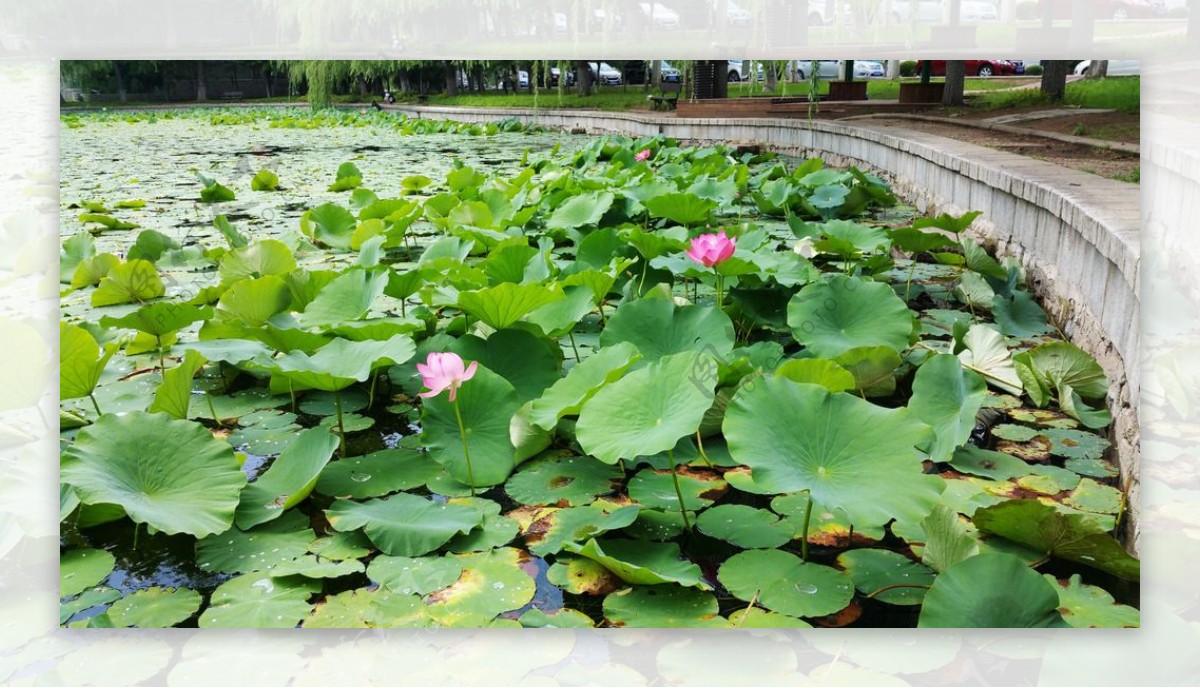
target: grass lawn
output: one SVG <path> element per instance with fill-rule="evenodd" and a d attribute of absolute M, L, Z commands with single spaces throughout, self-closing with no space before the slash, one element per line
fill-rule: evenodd
<path fill-rule="evenodd" d="M 1137 112 L 1140 108 L 1140 76 L 1080 80 L 1067 85 L 1064 102 L 1069 105 L 1090 108 L 1108 108 L 1123 112 Z M 1048 100 L 1036 89 L 1023 89 L 1015 91 L 987 93 L 975 99 L 973 106 L 990 110 L 1033 106 L 1048 104 Z"/>

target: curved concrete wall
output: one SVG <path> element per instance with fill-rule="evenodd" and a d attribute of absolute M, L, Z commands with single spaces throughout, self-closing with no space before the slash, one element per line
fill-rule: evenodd
<path fill-rule="evenodd" d="M 1108 400 L 1114 419 L 1112 434 L 1121 466 L 1123 483 L 1129 486 L 1131 517 L 1125 522 L 1137 524 L 1139 450 L 1137 417 L 1139 329 L 1140 187 L 1024 157 L 920 132 L 888 130 L 867 120 L 850 125 L 837 122 L 776 119 L 690 119 L 635 113 L 516 109 L 470 109 L 427 107 L 398 107 L 408 115 L 480 122 L 512 117 L 544 126 L 597 133 L 621 133 L 633 136 L 663 135 L 700 142 L 755 143 L 793 155 L 819 154 L 833 162 L 867 168 L 889 179 L 898 192 L 925 212 L 983 212 L 971 230 L 997 254 L 1015 256 L 1025 268 L 1029 286 L 1069 338 L 1100 361 L 1112 383 Z M 1130 544 L 1136 548 L 1136 532 L 1130 532 Z"/>

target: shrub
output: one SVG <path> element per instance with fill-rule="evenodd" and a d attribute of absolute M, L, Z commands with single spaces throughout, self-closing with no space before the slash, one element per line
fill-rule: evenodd
<path fill-rule="evenodd" d="M 1025 70 L 1025 74 L 1029 76 L 1039 76 L 1043 74 L 1043 67 L 1040 65 L 1028 65 Z"/>
<path fill-rule="evenodd" d="M 1038 3 L 1034 1 L 1023 1 L 1016 4 L 1016 16 L 1018 20 L 1029 20 L 1036 19 L 1039 13 Z"/>
<path fill-rule="evenodd" d="M 916 76 L 917 72 L 916 69 L 917 61 L 909 60 L 903 60 L 899 66 L 899 75 L 902 77 L 911 77 Z"/>

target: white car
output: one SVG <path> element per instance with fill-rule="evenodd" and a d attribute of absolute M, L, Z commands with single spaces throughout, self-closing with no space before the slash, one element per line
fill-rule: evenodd
<path fill-rule="evenodd" d="M 623 81 L 621 72 L 604 62 L 599 63 L 598 69 L 596 62 L 589 62 L 589 68 L 597 84 L 612 85 L 621 85 Z"/>
<path fill-rule="evenodd" d="M 1140 60 L 1109 60 L 1106 72 L 1106 76 L 1129 76 L 1140 75 Z M 1085 75 L 1091 64 L 1091 60 L 1084 60 L 1077 65 L 1074 70 L 1074 75 Z"/>
<path fill-rule="evenodd" d="M 652 7 L 649 2 L 640 2 L 639 5 L 644 15 L 651 20 L 656 29 L 665 30 L 678 30 L 680 27 L 680 17 L 676 12 L 658 2 L 654 2 Z"/>
<path fill-rule="evenodd" d="M 756 61 L 732 60 L 727 60 L 728 66 L 727 82 L 738 82 L 750 79 L 750 64 Z M 757 61 L 757 76 L 758 81 L 764 80 L 765 76 L 763 65 L 761 61 Z"/>
<path fill-rule="evenodd" d="M 854 78 L 859 79 L 882 77 L 886 75 L 886 70 L 881 62 L 868 60 L 855 60 L 854 65 Z M 839 68 L 839 60 L 818 60 L 818 78 L 824 80 L 837 80 L 842 78 L 842 73 Z M 810 73 L 812 60 L 796 60 L 796 79 L 802 81 L 807 80 Z"/>

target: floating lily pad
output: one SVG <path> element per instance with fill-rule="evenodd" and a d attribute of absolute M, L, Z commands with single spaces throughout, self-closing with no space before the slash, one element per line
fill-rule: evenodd
<path fill-rule="evenodd" d="M 1053 428 L 1070 429 L 1079 427 L 1078 421 L 1056 411 L 1045 409 L 1012 408 L 1008 410 L 1009 416 L 1014 420 L 1025 423 L 1032 423 L 1043 428 Z"/>
<path fill-rule="evenodd" d="M 308 554 L 308 544 L 316 537 L 313 531 L 298 524 L 295 519 L 281 519 L 247 532 L 234 528 L 224 533 L 207 537 L 196 542 L 196 558 L 199 568 L 207 572 L 240 573 L 266 570 L 273 566 Z"/>
<path fill-rule="evenodd" d="M 814 501 L 809 520 L 808 539 L 811 544 L 842 548 L 849 546 L 852 537 L 856 543 L 867 541 L 878 541 L 884 537 L 885 531 L 884 526 L 852 526 L 847 513 L 842 508 L 825 506 L 818 501 Z M 774 497 L 771 502 L 771 509 L 782 516 L 794 529 L 797 538 L 802 536 L 805 514 L 809 497 L 806 493 L 798 492 Z M 727 472 L 726 477 L 730 476 L 732 472 Z"/>
<path fill-rule="evenodd" d="M 115 566 L 115 557 L 107 551 L 96 549 L 71 549 L 60 556 L 60 597 L 67 597 L 78 594 L 100 583 L 112 572 Z"/>
<path fill-rule="evenodd" d="M 1050 440 L 1041 435 L 1033 437 L 1030 441 L 1018 443 L 1006 440 L 997 441 L 996 447 L 997 451 L 1011 455 L 1026 462 L 1035 463 L 1042 463 L 1050 460 Z"/>
<path fill-rule="evenodd" d="M 895 552 L 878 549 L 856 549 L 840 554 L 837 559 L 838 565 L 850 574 L 856 588 L 862 593 L 886 603 L 901 605 L 917 605 L 923 601 L 926 589 L 918 586 L 931 584 L 935 577 L 934 572 L 927 567 Z M 891 586 L 898 586 L 891 589 L 884 589 Z"/>
<path fill-rule="evenodd" d="M 1065 468 L 1081 475 L 1097 478 L 1111 478 L 1119 475 L 1119 471 L 1115 465 L 1108 461 L 1101 459 L 1079 459 L 1073 458 L 1068 460 L 1063 464 Z"/>
<path fill-rule="evenodd" d="M 463 570 L 463 562 L 454 556 L 438 557 L 397 557 L 382 555 L 372 560 L 367 570 L 367 574 L 370 579 L 397 593 L 404 595 L 414 594 L 423 595 L 445 588 L 457 581 Z"/>
<path fill-rule="evenodd" d="M 804 561 L 795 555 L 779 550 L 753 550 L 735 554 L 721 565 L 718 575 L 719 580 L 733 595 L 745 601 L 756 599 L 760 605 L 770 610 L 791 616 L 806 617 L 822 616 L 834 613 L 846 607 L 854 596 L 854 582 L 847 573 L 822 565 Z"/>
<path fill-rule="evenodd" d="M 134 592 L 112 604 L 106 612 L 114 625 L 120 627 L 159 628 L 168 628 L 186 620 L 198 611 L 202 602 L 200 594 L 194 590 L 186 588 L 167 588 L 156 586 Z"/>
<path fill-rule="evenodd" d="M 610 626 L 637 628 L 679 628 L 724 627 L 727 621 L 718 615 L 719 605 L 713 594 L 692 588 L 665 586 L 627 588 L 606 596 L 603 605 L 604 615 Z"/>
<path fill-rule="evenodd" d="M 624 582 L 602 565 L 588 558 L 560 554 L 547 572 L 547 581 L 574 595 L 604 595 L 623 586 Z"/>
<path fill-rule="evenodd" d="M 1060 605 L 1058 610 L 1067 624 L 1077 628 L 1107 628 L 1140 627 L 1140 613 L 1137 609 L 1124 605 L 1117 604 L 1111 595 L 1099 587 L 1083 584 L 1080 574 L 1073 574 L 1065 585 L 1049 574 L 1042 575 L 1057 591 Z"/>
<path fill-rule="evenodd" d="M 679 511 L 665 511 L 653 509 L 643 509 L 639 512 L 637 520 L 623 531 L 626 535 L 634 538 L 657 541 L 665 541 L 675 539 L 686 530 L 682 515 Z"/>
<path fill-rule="evenodd" d="M 311 615 L 305 618 L 302 625 L 306 628 L 411 628 L 428 627 L 430 623 L 425 606 L 419 597 L 399 594 L 383 588 L 371 590 L 349 590 L 328 597 L 322 602 L 313 607 Z"/>
<path fill-rule="evenodd" d="M 482 522 L 483 514 L 475 508 L 434 502 L 408 493 L 399 493 L 389 497 L 357 502 L 338 500 L 324 512 L 333 529 L 345 532 L 362 528 L 371 541 L 386 554 L 398 556 L 419 556 L 442 546 L 458 533 L 467 533 Z"/>
<path fill-rule="evenodd" d="M 973 521 L 980 531 L 997 535 L 1038 551 L 1050 553 L 1061 558 L 1105 571 L 1129 580 L 1137 580 L 1140 575 L 1140 562 L 1130 555 L 1093 519 L 1085 515 L 1065 514 L 1052 507 L 1029 500 L 1011 500 L 976 511 Z"/>
<path fill-rule="evenodd" d="M 532 505 L 579 506 L 589 503 L 599 495 L 611 492 L 621 483 L 622 473 L 618 467 L 602 463 L 589 458 L 573 455 L 549 455 L 530 462 L 507 480 L 504 491 L 517 502 Z"/>
<path fill-rule="evenodd" d="M 257 572 L 238 576 L 222 584 L 212 593 L 210 603 L 198 620 L 200 628 L 294 628 L 312 610 L 306 599 L 321 590 L 321 582 L 297 576 L 274 578 L 267 573 Z"/>
<path fill-rule="evenodd" d="M 633 523 L 641 509 L 637 504 L 613 509 L 597 504 L 581 507 L 575 507 L 556 510 L 532 522 L 524 531 L 525 540 L 530 551 L 538 556 L 542 556 L 560 551 L 569 543 L 581 543 L 598 534 L 623 528 Z"/>
<path fill-rule="evenodd" d="M 1077 430 L 1057 428 L 1046 429 L 1042 434 L 1051 440 L 1050 452 L 1055 455 L 1067 458 L 1082 459 L 1099 459 L 1112 444 L 1106 439 L 1095 433 Z"/>
<path fill-rule="evenodd" d="M 1029 464 L 1010 454 L 982 449 L 969 444 L 956 449 L 953 457 L 950 461 L 950 466 L 961 472 L 997 480 L 1006 480 L 1027 474 L 1030 468 Z"/>
<path fill-rule="evenodd" d="M 521 608 L 532 600 L 536 589 L 534 579 L 522 567 L 529 555 L 512 548 L 499 548 L 487 552 L 454 556 L 462 566 L 463 572 L 455 583 L 430 595 L 426 600 L 430 616 L 443 626 L 460 627 L 476 627 L 484 625 L 499 614 Z"/>
<path fill-rule="evenodd" d="M 320 537 L 309 543 L 308 548 L 309 552 L 327 560 L 338 561 L 361 558 L 374 551 L 370 542 L 363 533 L 357 532 L 343 533 L 335 532 L 326 537 Z"/>
<path fill-rule="evenodd" d="M 1039 434 L 1039 431 L 1027 426 L 1011 424 L 1000 424 L 991 428 L 991 434 L 998 439 L 1009 440 L 1015 442 L 1027 442 Z"/>
<path fill-rule="evenodd" d="M 426 454 L 412 449 L 397 448 L 384 450 L 363 456 L 346 458 L 330 462 L 322 471 L 316 483 L 316 491 L 331 496 L 356 499 L 381 496 L 395 492 L 417 488 L 425 484 L 443 469 Z"/>
<path fill-rule="evenodd" d="M 457 553 L 484 551 L 508 544 L 516 537 L 520 529 L 520 525 L 517 521 L 500 515 L 500 505 L 488 499 L 466 497 L 450 499 L 448 503 L 469 506 L 480 510 L 484 515 L 481 524 L 468 533 L 456 535 L 446 546 L 449 551 Z"/>
<path fill-rule="evenodd" d="M 668 510 L 676 510 L 680 508 L 679 498 L 675 491 L 675 484 L 670 471 L 647 468 L 640 471 L 630 479 L 627 487 L 630 498 L 647 507 Z M 683 466 L 677 470 L 679 488 L 683 495 L 684 507 L 690 511 L 697 511 L 710 505 L 722 496 L 728 489 L 727 483 L 714 471 Z"/>
<path fill-rule="evenodd" d="M 297 575 L 309 578 L 335 578 L 360 573 L 365 569 L 361 562 L 354 560 L 331 561 L 319 559 L 314 556 L 302 556 L 297 558 L 277 564 L 270 569 L 271 575 L 276 577 Z"/>
<path fill-rule="evenodd" d="M 640 585 L 655 585 L 667 583 L 674 583 L 685 586 L 706 589 L 711 588 L 702 578 L 701 570 L 697 565 L 683 559 L 678 545 L 671 543 L 659 543 L 637 540 L 591 539 L 582 545 L 570 542 L 563 545 L 566 551 L 585 557 L 599 563 L 625 582 Z"/>
<path fill-rule="evenodd" d="M 729 626 L 736 628 L 812 628 L 812 625 L 798 618 L 764 610 L 757 607 L 751 607 L 733 612 L 729 617 Z"/>
<path fill-rule="evenodd" d="M 563 608 L 550 613 L 535 608 L 527 611 L 517 619 L 523 628 L 592 628 L 595 624 L 591 618 L 579 611 L 567 608 Z"/>
<path fill-rule="evenodd" d="M 374 418 L 353 413 L 344 413 L 340 425 L 342 430 L 347 433 L 359 432 L 367 430 L 374 426 L 375 422 Z M 326 416 L 319 422 L 319 427 L 337 432 L 339 429 L 339 419 L 334 416 Z"/>
<path fill-rule="evenodd" d="M 274 410 L 262 410 L 249 413 L 238 420 L 239 426 L 229 437 L 229 443 L 241 451 L 263 456 L 278 454 L 285 449 L 302 429 L 296 422 L 297 416 L 289 412 Z"/>
<path fill-rule="evenodd" d="M 769 511 L 744 505 L 720 505 L 702 512 L 696 520 L 696 527 L 705 534 L 728 542 L 736 546 L 747 549 L 756 548 L 775 548 L 790 542 L 797 533 L 793 523 L 781 519 Z"/>
<path fill-rule="evenodd" d="M 334 416 L 337 412 L 337 404 L 334 393 L 319 391 L 314 391 L 305 395 L 298 408 L 301 412 L 312 415 L 325 416 Z M 338 393 L 343 413 L 353 413 L 367 408 L 370 400 L 364 391 L 356 389 L 350 389 Z"/>
<path fill-rule="evenodd" d="M 1089 478 L 1084 478 L 1065 500 L 1065 504 L 1083 511 L 1105 514 L 1115 514 L 1119 512 L 1123 500 L 1121 492 L 1113 487 L 1101 484 Z"/>
<path fill-rule="evenodd" d="M 86 589 L 76 597 L 65 599 L 60 603 L 60 624 L 66 624 L 75 615 L 95 607 L 104 606 L 122 597 L 120 591 L 104 585 Z"/>
<path fill-rule="evenodd" d="M 1054 495 L 1064 491 L 1073 489 L 1080 482 L 1080 477 L 1073 472 L 1053 466 L 1045 465 L 1037 465 L 1029 467 L 1030 475 L 1018 479 L 1017 484 L 1024 488 L 1049 495 Z"/>
<path fill-rule="evenodd" d="M 1016 557 L 1005 554 L 980 554 L 956 564 L 937 577 L 925 597 L 918 623 L 918 627 L 955 628 L 1038 628 L 1067 626 L 1057 610 L 1059 605 L 1057 593 L 1041 576 Z"/>

